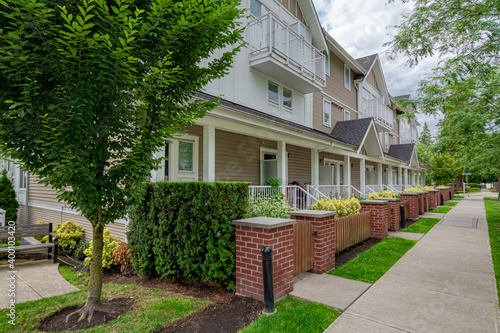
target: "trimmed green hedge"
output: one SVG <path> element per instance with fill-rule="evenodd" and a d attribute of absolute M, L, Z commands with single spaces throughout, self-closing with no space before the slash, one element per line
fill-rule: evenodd
<path fill-rule="evenodd" d="M 129 215 L 130 219 L 127 236 L 133 266 L 141 276 L 150 275 L 173 278 L 183 277 L 189 280 L 208 280 L 220 285 L 225 285 L 235 280 L 235 229 L 231 222 L 242 217 L 248 207 L 248 183 L 234 182 L 159 182 L 145 184 L 136 191 L 133 207 Z"/>

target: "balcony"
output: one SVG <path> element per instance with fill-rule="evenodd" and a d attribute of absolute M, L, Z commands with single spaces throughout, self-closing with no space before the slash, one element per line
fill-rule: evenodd
<path fill-rule="evenodd" d="M 296 32 L 293 27 L 283 22 L 272 13 L 268 13 L 253 20 L 249 24 L 247 28 L 247 42 L 250 49 L 250 66 L 280 81 L 284 82 L 292 88 L 304 93 L 310 93 L 322 90 L 325 85 L 325 55 L 305 40 L 303 36 Z"/>
<path fill-rule="evenodd" d="M 372 99 L 363 101 L 362 107 L 359 113 L 359 118 L 366 118 L 373 117 L 378 131 L 381 132 L 388 132 L 392 130 L 393 126 L 394 118 L 393 111 L 384 104 L 378 99 Z"/>

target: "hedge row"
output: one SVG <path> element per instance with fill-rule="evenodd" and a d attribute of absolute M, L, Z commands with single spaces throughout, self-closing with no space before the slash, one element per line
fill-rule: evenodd
<path fill-rule="evenodd" d="M 150 275 L 173 278 L 183 277 L 189 280 L 209 280 L 221 286 L 235 280 L 235 229 L 230 221 L 241 218 L 248 206 L 248 183 L 234 182 L 158 182 L 145 184 L 136 191 L 133 207 L 129 215 L 130 219 L 127 234 L 133 267 L 141 276 Z"/>

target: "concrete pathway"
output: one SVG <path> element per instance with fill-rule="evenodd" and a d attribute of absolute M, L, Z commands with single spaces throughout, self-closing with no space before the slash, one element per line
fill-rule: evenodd
<path fill-rule="evenodd" d="M 16 304 L 24 302 L 62 294 L 79 290 L 65 280 L 60 274 L 58 270 L 58 264 L 55 264 L 50 260 L 38 261 L 16 264 L 14 271 L 16 273 L 12 273 L 8 266 L 4 265 L 0 266 L 0 309 L 7 308 L 11 299 L 15 299 Z M 10 298 L 9 294 L 10 284 L 9 279 L 12 274 L 16 276 L 10 281 L 15 282 L 15 296 Z"/>
<path fill-rule="evenodd" d="M 347 279 L 327 274 L 322 275 L 305 272 L 299 275 L 294 278 L 294 290 L 289 294 L 297 298 L 322 304 L 344 311 L 369 288 L 372 284 Z"/>
<path fill-rule="evenodd" d="M 447 214 L 441 213 L 433 213 L 427 212 L 422 215 L 420 215 L 420 218 L 437 218 L 442 219 Z"/>
<path fill-rule="evenodd" d="M 496 285 L 492 263 L 490 246 L 483 200 L 484 196 L 494 196 L 487 190 L 465 198 L 447 214 L 444 220 L 440 222 L 430 231 L 378 281 L 351 305 L 325 332 L 331 333 L 339 332 L 499 332 L 500 315 Z"/>
<path fill-rule="evenodd" d="M 388 237 L 396 237 L 411 240 L 420 240 L 426 234 L 415 233 L 399 231 L 398 232 L 390 231 L 388 233 Z"/>

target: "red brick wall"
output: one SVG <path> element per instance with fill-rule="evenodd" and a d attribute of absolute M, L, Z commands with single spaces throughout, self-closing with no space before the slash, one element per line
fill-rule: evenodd
<path fill-rule="evenodd" d="M 371 237 L 374 238 L 381 239 L 387 237 L 388 233 L 388 207 L 389 203 L 381 204 L 375 204 L 371 203 L 367 200 L 368 201 L 361 201 L 361 212 L 370 211 L 371 213 Z"/>
<path fill-rule="evenodd" d="M 440 192 L 436 191 L 431 191 L 430 193 L 429 191 L 430 197 L 430 210 L 436 209 L 438 200 L 437 201 L 438 193 Z"/>
<path fill-rule="evenodd" d="M 391 223 L 390 230 L 392 231 L 396 231 L 400 230 L 400 208 L 401 202 L 397 201 L 389 201 L 389 203 L 391 207 Z"/>
<path fill-rule="evenodd" d="M 419 214 L 421 215 L 425 213 L 424 202 L 424 193 L 419 193 L 418 195 L 419 201 L 418 199 L 419 205 Z"/>
<path fill-rule="evenodd" d="M 400 196 L 401 201 L 408 201 L 409 203 L 409 213 L 407 217 L 407 218 L 411 219 L 415 219 L 419 217 L 419 196 L 417 195 L 409 195 L 402 193 Z"/>
<path fill-rule="evenodd" d="M 319 218 L 293 215 L 291 218 L 301 221 L 305 221 L 312 224 L 317 235 L 316 235 L 314 243 L 314 265 L 311 272 L 319 274 L 322 274 L 335 268 L 336 233 L 335 215 Z"/>
<path fill-rule="evenodd" d="M 293 290 L 293 225 L 270 229 L 254 228 L 236 225 L 236 293 L 242 295 L 261 300 L 263 300 L 263 278 L 261 249 L 265 246 L 270 246 L 273 250 L 273 269 L 274 285 L 273 283 L 275 301 L 282 298 Z"/>

